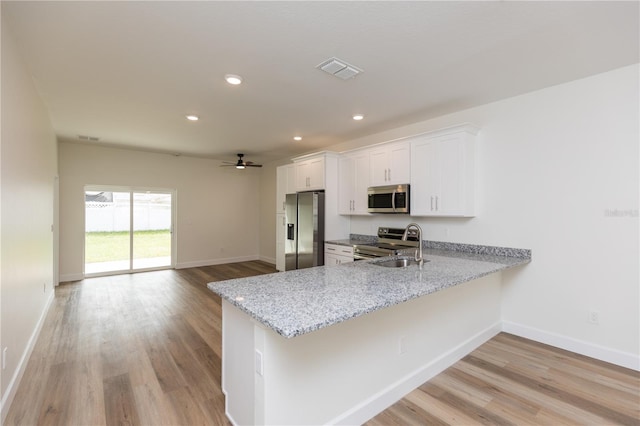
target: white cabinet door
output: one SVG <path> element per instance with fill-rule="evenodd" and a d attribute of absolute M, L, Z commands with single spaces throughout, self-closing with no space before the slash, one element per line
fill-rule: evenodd
<path fill-rule="evenodd" d="M 411 204 L 411 215 L 429 215 L 433 212 L 434 198 L 434 194 L 439 190 L 439 170 L 434 166 L 436 154 L 435 144 L 428 140 L 416 141 L 412 143 L 411 186 L 411 196 L 410 200 Z"/>
<path fill-rule="evenodd" d="M 404 143 L 394 144 L 390 146 L 388 157 L 389 159 L 389 173 L 388 171 L 389 184 L 407 184 L 410 180 L 410 160 L 411 156 L 410 152 L 410 144 L 403 142 Z"/>
<path fill-rule="evenodd" d="M 301 191 L 320 190 L 324 189 L 324 158 L 322 157 L 306 160 L 295 164 L 296 172 L 296 190 Z"/>
<path fill-rule="evenodd" d="M 369 153 L 365 151 L 348 154 L 341 158 L 339 164 L 339 180 L 340 184 L 339 191 L 339 213 L 345 215 L 353 215 L 368 214 L 367 209 L 367 189 L 369 186 Z"/>
<path fill-rule="evenodd" d="M 353 214 L 360 215 L 364 215 L 369 214 L 367 210 L 368 206 L 368 199 L 367 190 L 370 185 L 370 167 L 369 156 L 365 153 L 360 153 L 353 156 Z"/>
<path fill-rule="evenodd" d="M 285 271 L 285 249 L 286 227 L 286 223 L 285 214 L 276 214 L 276 269 L 279 271 Z"/>
<path fill-rule="evenodd" d="M 295 169 L 293 164 L 278 167 L 276 171 L 277 175 L 277 182 L 276 213 L 284 213 L 285 211 L 286 194 L 296 193 L 295 182 Z"/>
<path fill-rule="evenodd" d="M 353 178 L 354 162 L 353 158 L 347 155 L 343 155 L 339 160 L 339 180 L 338 178 L 339 185 L 338 189 L 339 205 L 339 214 L 344 215 L 348 215 L 352 214 L 353 208 L 353 199 L 354 189 Z"/>
<path fill-rule="evenodd" d="M 296 170 L 293 164 L 290 164 L 284 167 L 286 167 L 286 194 L 291 194 L 296 192 Z"/>
<path fill-rule="evenodd" d="M 474 215 L 474 156 L 474 135 L 465 131 L 459 131 L 454 133 L 431 137 L 424 137 L 413 141 L 411 149 L 411 216 L 459 216 L 470 217 Z"/>
<path fill-rule="evenodd" d="M 379 186 L 388 184 L 388 168 L 389 164 L 388 159 L 388 150 L 385 148 L 381 148 L 377 149 L 370 150 L 370 178 L 371 186 Z"/>
<path fill-rule="evenodd" d="M 400 184 L 404 184 L 408 183 L 410 179 L 411 153 L 411 145 L 407 142 L 402 142 L 398 143 L 394 143 L 375 148 L 370 151 L 370 186 L 378 186 Z"/>
<path fill-rule="evenodd" d="M 284 213 L 285 209 L 286 194 L 287 184 L 287 166 L 279 166 L 276 171 L 277 176 L 276 205 L 276 213 Z"/>

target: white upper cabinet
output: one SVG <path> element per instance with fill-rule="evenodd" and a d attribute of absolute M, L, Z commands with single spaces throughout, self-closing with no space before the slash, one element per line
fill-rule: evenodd
<path fill-rule="evenodd" d="M 478 131 L 477 127 L 470 125 L 462 125 L 429 134 L 413 139 L 411 143 L 411 216 L 452 216 L 471 217 L 475 215 L 475 137 Z"/>
<path fill-rule="evenodd" d="M 405 184 L 409 182 L 411 177 L 410 171 L 411 159 L 411 146 L 407 141 L 403 142 L 387 144 L 370 149 L 370 186 L 379 186 L 399 184 Z"/>
<path fill-rule="evenodd" d="M 369 185 L 369 163 L 370 159 L 368 149 L 347 154 L 341 157 L 339 163 L 339 214 L 346 215 L 353 215 L 368 214 L 367 209 L 367 189 Z"/>
<path fill-rule="evenodd" d="M 296 191 L 295 185 L 296 183 L 295 168 L 293 164 L 278 167 L 276 171 L 277 175 L 277 186 L 276 209 L 276 213 L 285 213 L 285 208 L 286 194 L 295 193 Z"/>
<path fill-rule="evenodd" d="M 299 191 L 321 190 L 325 189 L 325 159 L 323 154 L 319 156 L 313 157 L 294 163 L 295 168 L 296 182 L 295 189 Z"/>

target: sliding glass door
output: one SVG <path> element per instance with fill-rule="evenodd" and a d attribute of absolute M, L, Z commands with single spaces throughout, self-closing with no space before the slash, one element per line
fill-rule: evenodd
<path fill-rule="evenodd" d="M 168 268 L 173 266 L 173 192 L 160 190 L 142 190 L 102 187 L 85 187 L 85 275 L 106 274 Z"/>

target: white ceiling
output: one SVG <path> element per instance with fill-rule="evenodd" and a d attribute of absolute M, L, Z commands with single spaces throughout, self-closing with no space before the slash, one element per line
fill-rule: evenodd
<path fill-rule="evenodd" d="M 376 132 L 639 62 L 639 2 L 337 2 L 114 2 L 2 2 L 2 13 L 51 115 L 52 124 L 60 140 L 78 141 L 78 134 L 101 138 L 99 144 L 232 160 L 237 152 L 244 152 L 248 161 L 268 161 L 332 145 Z M 314 67 L 334 55 L 363 69 L 364 73 L 344 82 Z M 229 86 L 222 78 L 227 73 L 240 74 L 244 79 L 242 86 Z M 202 118 L 194 124 L 183 116 L 195 113 Z M 366 117 L 358 123 L 350 118 L 358 111 Z M 299 143 L 291 139 L 297 134 L 305 138 Z"/>

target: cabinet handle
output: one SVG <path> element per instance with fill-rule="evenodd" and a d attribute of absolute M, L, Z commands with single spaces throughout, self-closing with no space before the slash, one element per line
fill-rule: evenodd
<path fill-rule="evenodd" d="M 435 197 L 436 202 L 435 207 L 436 205 L 436 211 L 438 211 L 438 196 Z"/>
<path fill-rule="evenodd" d="M 391 169 L 388 169 L 388 180 L 391 181 Z"/>
<path fill-rule="evenodd" d="M 430 206 L 432 212 L 433 210 L 433 198 L 435 197 L 431 196 L 430 201 Z"/>
<path fill-rule="evenodd" d="M 284 212 L 285 208 L 285 201 L 283 201 L 282 205 L 282 209 Z"/>
<path fill-rule="evenodd" d="M 327 251 L 335 251 L 335 248 L 329 247 L 327 247 Z"/>
<path fill-rule="evenodd" d="M 285 223 L 285 217 L 282 217 L 282 224 L 284 227 Z"/>

